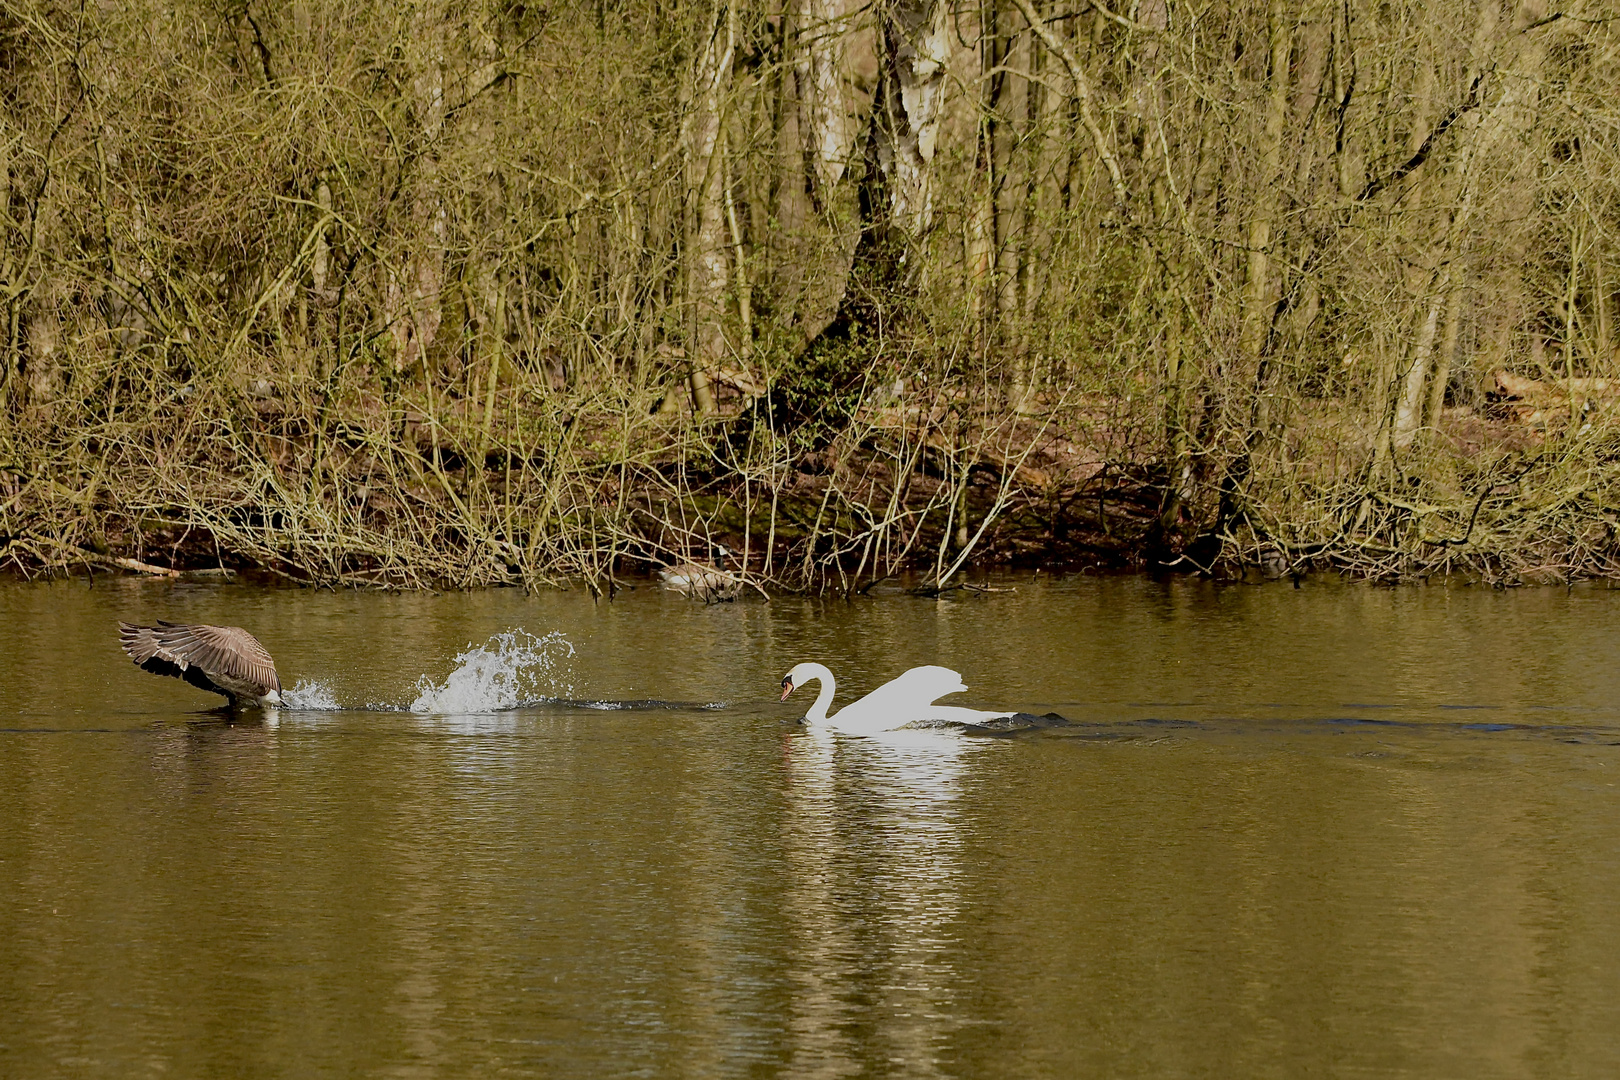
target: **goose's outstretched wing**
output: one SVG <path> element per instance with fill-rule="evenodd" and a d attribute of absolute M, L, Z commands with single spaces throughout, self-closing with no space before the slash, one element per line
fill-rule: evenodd
<path fill-rule="evenodd" d="M 148 627 L 120 622 L 120 645 L 139 667 L 155 674 L 181 678 L 201 688 L 234 696 L 263 697 L 281 690 L 273 659 L 263 645 L 244 628 L 195 624 L 173 624 L 159 620 L 156 626 Z"/>

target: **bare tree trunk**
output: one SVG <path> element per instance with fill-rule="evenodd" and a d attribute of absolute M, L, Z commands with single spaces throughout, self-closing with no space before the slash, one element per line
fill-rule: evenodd
<path fill-rule="evenodd" d="M 1032 149 L 1026 153 L 1031 162 L 1024 206 L 1025 240 L 1021 246 L 1020 277 L 1022 339 L 1015 375 L 1013 407 L 1022 412 L 1030 407 L 1044 377 L 1047 337 L 1041 333 L 1039 316 L 1055 261 L 1053 248 L 1059 242 L 1052 223 L 1062 200 L 1056 179 L 1065 133 L 1062 95 L 1048 85 L 1045 76 L 1056 73 L 1049 51 L 1035 47 L 1032 40 L 1027 50 L 1029 67 L 1036 77 L 1029 81 L 1027 110 L 1032 128 Z M 1146 8 L 1162 4 L 1162 0 L 1149 0 Z"/>
<path fill-rule="evenodd" d="M 704 37 L 698 48 L 692 76 L 691 102 L 684 133 L 688 191 L 693 206 L 689 217 L 686 265 L 691 332 L 688 356 L 691 366 L 690 380 L 694 403 L 700 414 L 713 413 L 715 406 L 709 375 L 725 359 L 724 298 L 728 280 L 726 215 L 725 211 L 724 112 L 729 94 L 736 37 L 735 0 L 714 0 L 703 28 Z"/>
<path fill-rule="evenodd" d="M 795 59 L 795 76 L 800 102 L 799 118 L 809 191 L 818 209 L 825 211 L 832 188 L 843 178 L 859 131 L 849 87 L 850 71 L 848 40 L 858 9 L 854 0 L 797 0 L 798 50 Z"/>
<path fill-rule="evenodd" d="M 1002 40 L 998 30 L 997 0 L 979 0 L 977 33 L 980 97 L 975 127 L 974 162 L 968 209 L 964 223 L 963 249 L 975 356 L 981 362 L 987 357 L 995 327 L 995 269 L 996 195 L 999 179 L 996 150 L 996 102 L 1006 75 L 998 70 L 1002 62 Z"/>
<path fill-rule="evenodd" d="M 18 264 L 7 267 L 8 275 L 15 274 L 31 284 L 27 291 L 15 294 L 12 303 L 12 317 L 16 320 L 14 345 L 21 355 L 16 370 L 8 374 L 19 376 L 12 392 L 15 401 L 41 403 L 54 399 L 62 384 L 61 327 L 57 296 L 58 284 L 40 257 L 42 251 L 56 247 L 59 242 L 60 221 L 54 193 L 42 190 L 36 194 L 29 239 L 33 250 L 21 252 Z"/>
<path fill-rule="evenodd" d="M 330 301 L 331 247 L 327 229 L 323 227 L 317 231 L 315 247 L 311 259 L 310 281 L 317 312 L 321 311 Z M 331 215 L 333 208 L 332 191 L 328 180 L 323 177 L 318 183 L 316 193 L 317 212 L 324 217 Z"/>
<path fill-rule="evenodd" d="M 1430 257 L 1435 265 L 1427 268 L 1417 265 L 1409 267 L 1406 276 L 1423 313 L 1409 349 L 1405 349 L 1406 369 L 1397 396 L 1393 424 L 1393 446 L 1403 451 L 1411 444 L 1423 420 L 1427 396 L 1427 388 L 1448 276 L 1444 267 L 1450 253 L 1449 248 L 1432 252 Z M 1417 57 L 1412 94 L 1415 104 L 1405 149 L 1409 161 L 1419 154 L 1430 135 L 1435 115 L 1436 75 L 1432 58 L 1421 48 Z M 1403 198 L 1413 221 L 1421 220 L 1418 213 L 1431 189 L 1440 186 L 1441 180 L 1414 182 Z M 1427 174 L 1434 177 L 1438 167 Z"/>
<path fill-rule="evenodd" d="M 1610 245 L 1600 236 L 1595 242 L 1592 254 L 1593 276 L 1593 324 L 1595 360 L 1599 363 L 1610 363 L 1615 357 L 1615 345 L 1611 319 L 1613 299 L 1613 288 L 1609 274 Z"/>
<path fill-rule="evenodd" d="M 1441 419 L 1447 388 L 1450 382 L 1452 366 L 1455 362 L 1459 345 L 1462 306 L 1465 290 L 1462 285 L 1453 281 L 1449 290 L 1440 347 L 1435 359 L 1435 370 L 1430 382 L 1429 396 L 1424 416 L 1424 427 L 1435 428 Z"/>
<path fill-rule="evenodd" d="M 1186 274 L 1184 250 L 1172 247 L 1165 252 L 1159 293 L 1163 324 L 1163 365 L 1162 374 L 1165 481 L 1152 542 L 1161 554 L 1170 554 L 1180 528 L 1183 506 L 1191 494 L 1190 443 L 1186 412 L 1187 387 L 1192 367 L 1184 346 L 1184 304 L 1180 296 Z M 1169 28 L 1169 8 L 1166 0 L 1145 0 L 1137 6 L 1136 21 L 1148 32 L 1132 58 L 1134 71 L 1129 105 L 1135 122 L 1139 125 L 1144 173 L 1150 177 L 1151 202 L 1156 225 L 1163 236 L 1174 236 L 1181 231 L 1184 205 L 1175 190 L 1166 132 L 1167 108 L 1159 34 Z"/>
<path fill-rule="evenodd" d="M 60 393 L 62 386 L 61 327 L 53 290 L 49 282 L 43 282 L 31 292 L 25 317 L 27 357 L 27 388 L 31 404 L 45 404 L 54 400 Z"/>
<path fill-rule="evenodd" d="M 865 172 L 857 189 L 862 227 L 837 315 L 811 346 L 812 358 L 824 345 L 876 331 L 907 308 L 921 286 L 926 268 L 926 240 L 932 221 L 935 141 L 942 121 L 950 43 L 943 0 L 901 0 L 885 4 L 878 12 L 878 79 L 866 134 Z"/>
<path fill-rule="evenodd" d="M 882 20 L 879 90 L 874 103 L 874 147 L 886 190 L 885 225 L 903 249 L 900 257 L 909 263 L 903 275 L 909 283 L 918 284 L 923 271 L 921 246 L 933 221 L 933 161 L 937 136 L 944 111 L 950 43 L 947 27 L 948 6 L 941 0 L 898 0 L 885 7 Z"/>
<path fill-rule="evenodd" d="M 1393 433 L 1394 447 L 1405 450 L 1413 441 L 1424 416 L 1428 379 L 1434 363 L 1435 343 L 1440 324 L 1440 318 L 1449 284 L 1449 273 L 1443 269 L 1431 275 L 1432 293 L 1423 299 L 1423 317 L 1415 336 L 1395 410 Z"/>
<path fill-rule="evenodd" d="M 384 284 L 384 313 L 395 348 L 396 370 L 403 373 L 420 364 L 426 380 L 434 378 L 427 366 L 427 353 L 435 342 L 443 318 L 442 301 L 447 223 L 439 177 L 440 142 L 445 120 L 445 93 L 446 43 L 448 12 L 436 3 L 422 3 L 410 16 L 411 50 L 406 63 L 410 80 L 411 138 L 415 144 L 404 249 Z"/>
<path fill-rule="evenodd" d="M 0 363 L 0 412 L 4 411 L 18 369 L 19 329 L 17 285 L 13 284 L 19 269 L 12 243 L 11 195 L 11 153 L 14 135 L 4 116 L 0 114 L 0 281 L 8 282 L 4 304 L 0 306 L 0 348 L 4 353 Z"/>
<path fill-rule="evenodd" d="M 1022 133 L 1021 96 L 1017 91 L 1015 70 L 1026 70 L 1027 56 L 1020 56 L 1029 36 L 1003 32 L 998 20 L 989 24 L 993 74 L 989 80 L 990 95 L 984 123 L 989 156 L 992 204 L 991 233 L 993 297 L 997 340 L 1002 349 L 1016 349 L 1018 302 L 1018 261 L 1015 243 L 1022 203 L 1015 171 L 1019 163 L 1016 149 Z M 991 17 L 998 13 L 995 0 L 986 6 Z"/>
<path fill-rule="evenodd" d="M 1046 47 L 1060 57 L 1069 76 L 1070 88 L 1078 106 L 1082 123 L 1089 135 L 1094 149 L 1107 170 L 1117 206 L 1121 210 L 1128 210 L 1128 196 L 1118 158 L 1098 119 L 1092 83 L 1074 50 L 1048 26 L 1029 0 L 1013 0 L 1014 4 L 1024 16 L 1033 31 Z"/>
<path fill-rule="evenodd" d="M 722 181 L 725 214 L 732 255 L 732 285 L 738 309 L 739 333 L 738 352 L 746 368 L 752 359 L 754 346 L 753 292 L 743 230 L 732 193 L 733 181 L 729 155 L 722 158 L 726 165 Z"/>
<path fill-rule="evenodd" d="M 1240 353 L 1251 366 L 1258 368 L 1269 320 L 1274 290 L 1271 273 L 1272 236 L 1279 202 L 1278 181 L 1281 175 L 1281 156 L 1290 101 L 1290 60 L 1295 22 L 1286 0 L 1270 0 L 1268 15 L 1269 60 L 1268 83 L 1263 123 L 1256 152 L 1254 194 L 1245 241 L 1246 261 L 1243 289 L 1243 314 L 1239 342 Z"/>

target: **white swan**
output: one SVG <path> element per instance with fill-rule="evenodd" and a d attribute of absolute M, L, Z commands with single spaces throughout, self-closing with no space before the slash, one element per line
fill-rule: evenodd
<path fill-rule="evenodd" d="M 815 679 L 822 683 L 818 695 L 804 718 L 806 723 L 849 734 L 868 735 L 896 729 L 920 721 L 972 724 L 1013 716 L 1011 712 L 989 712 L 960 707 L 934 705 L 935 699 L 966 690 L 958 672 L 939 666 L 914 667 L 830 716 L 828 711 L 836 691 L 836 679 L 823 664 L 808 662 L 796 665 L 782 680 L 782 701 L 797 687 Z"/>

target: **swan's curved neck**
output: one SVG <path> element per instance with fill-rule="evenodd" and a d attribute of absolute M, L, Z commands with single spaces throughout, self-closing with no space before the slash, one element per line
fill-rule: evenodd
<path fill-rule="evenodd" d="M 828 713 L 836 691 L 836 681 L 831 670 L 820 664 L 807 665 L 813 669 L 807 677 L 819 680 L 820 688 L 817 697 L 805 717 L 806 723 L 817 724 L 827 723 Z"/>

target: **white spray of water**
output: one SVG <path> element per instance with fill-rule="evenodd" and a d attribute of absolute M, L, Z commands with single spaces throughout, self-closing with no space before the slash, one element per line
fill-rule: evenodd
<path fill-rule="evenodd" d="M 538 637 L 519 628 L 496 634 L 482 646 L 471 646 L 456 657 L 457 666 L 441 686 L 424 675 L 417 683 L 418 696 L 409 708 L 414 712 L 449 715 L 493 712 L 548 698 L 573 695 L 569 662 L 575 653 L 572 644 L 558 631 Z"/>
<path fill-rule="evenodd" d="M 290 689 L 283 689 L 281 693 L 283 707 L 290 710 L 317 711 L 335 710 L 340 707 L 332 690 L 323 684 L 305 679 L 300 679 L 296 685 Z"/>

